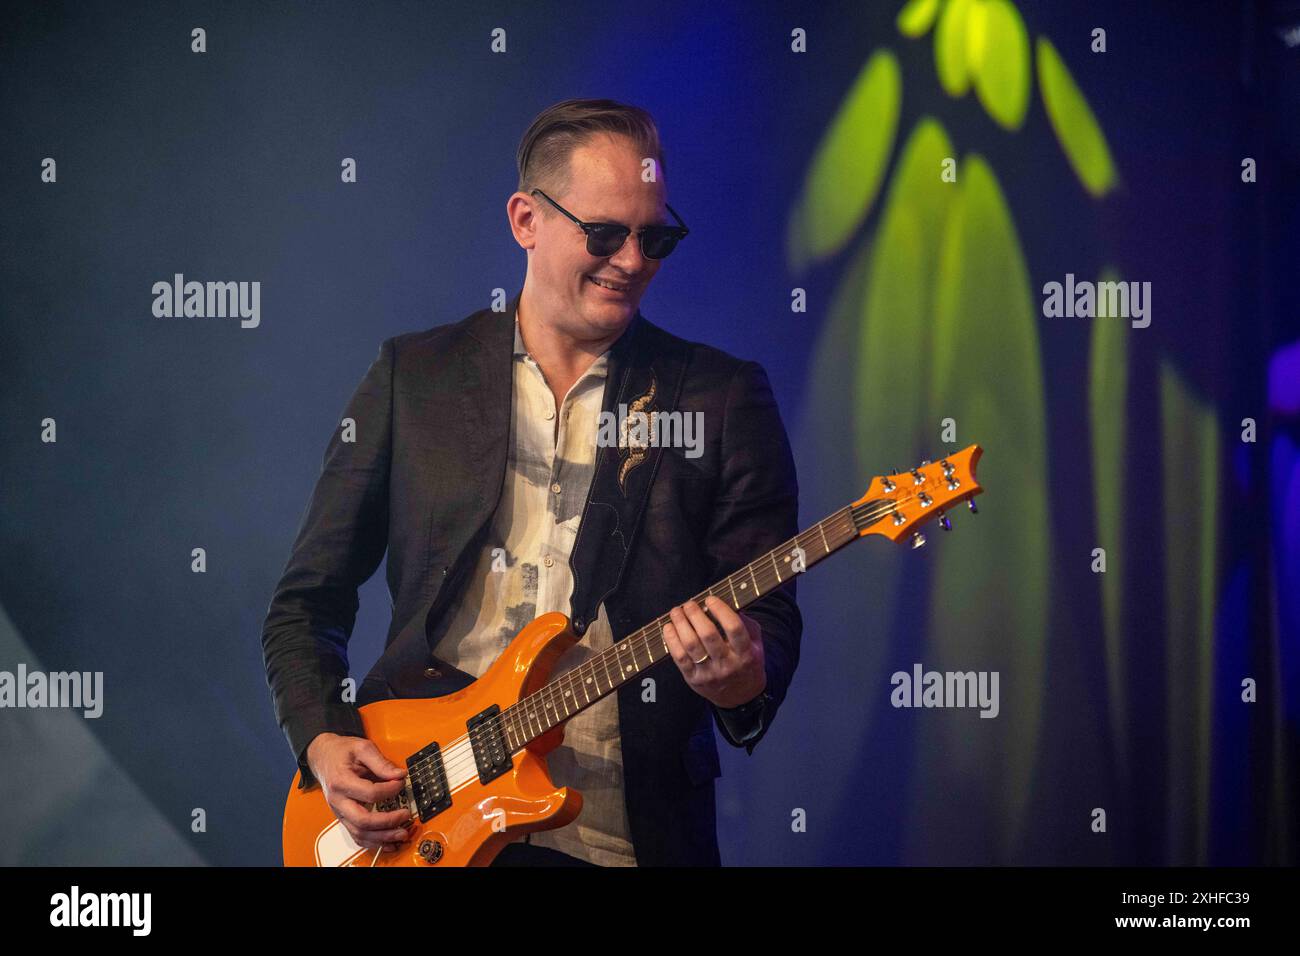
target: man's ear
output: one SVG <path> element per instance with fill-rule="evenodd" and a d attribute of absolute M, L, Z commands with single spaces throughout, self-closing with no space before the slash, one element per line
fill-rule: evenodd
<path fill-rule="evenodd" d="M 511 196 L 507 204 L 507 219 L 516 242 L 527 251 L 532 251 L 536 244 L 536 234 L 539 217 L 541 213 L 536 200 L 531 200 L 522 194 L 516 193 Z"/>

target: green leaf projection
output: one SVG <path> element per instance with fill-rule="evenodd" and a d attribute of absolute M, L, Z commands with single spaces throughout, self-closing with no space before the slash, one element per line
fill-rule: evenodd
<path fill-rule="evenodd" d="M 1210 404 L 1196 396 L 1171 362 L 1162 359 L 1160 370 L 1160 401 L 1166 577 L 1166 659 L 1168 770 L 1167 842 L 1177 858 L 1204 866 L 1208 856 L 1209 767 L 1214 668 L 1214 610 L 1218 592 L 1217 573 L 1219 494 L 1218 471 L 1222 441 L 1218 424 Z"/>
<path fill-rule="evenodd" d="M 934 51 L 936 68 L 941 86 L 951 97 L 962 97 L 970 88 L 972 78 L 967 52 L 967 39 L 966 26 L 970 11 L 977 0 L 947 0 L 937 24 L 934 40 Z"/>
<path fill-rule="evenodd" d="M 945 92 L 952 97 L 962 97 L 973 87 L 987 114 L 1001 127 L 1014 132 L 1023 125 L 1030 98 L 1031 75 L 1029 39 L 1023 20 L 1015 6 L 1007 0 L 947 0 L 939 14 L 934 40 L 934 55 L 939 82 Z M 920 14 L 928 11 L 905 9 L 898 18 L 899 30 L 906 36 L 916 37 L 923 33 L 920 24 L 929 22 Z"/>
<path fill-rule="evenodd" d="M 997 841 L 985 851 L 997 863 L 1014 860 L 1031 785 L 1039 733 L 1048 601 L 1050 596 L 1045 403 L 1035 302 L 1019 237 L 997 177 L 981 155 L 964 157 L 954 200 L 943 234 L 937 268 L 930 420 L 955 419 L 958 446 L 977 440 L 987 451 L 980 464 L 980 484 L 1004 493 L 989 502 L 960 546 L 935 549 L 926 660 L 971 662 L 962 667 L 1001 671 L 1002 719 L 1015 723 L 1015 734 L 995 734 L 970 726 L 967 713 L 947 712 L 921 725 L 922 761 L 915 779 L 915 805 L 922 813 L 950 775 L 996 788 L 973 795 L 1001 821 Z M 922 858 L 940 856 L 944 834 L 917 829 Z M 997 769 L 997 773 L 978 773 L 980 767 Z"/>
<path fill-rule="evenodd" d="M 875 195 L 889 173 L 878 215 L 843 271 L 815 351 L 805 426 L 814 461 L 836 460 L 845 429 L 851 430 L 857 474 L 861 479 L 975 442 L 983 444 L 981 514 L 961 536 L 960 547 L 937 547 L 923 564 L 906 563 L 890 550 L 866 555 L 873 619 L 881 623 L 920 622 L 917 655 L 936 666 L 1000 672 L 1001 714 L 997 721 L 970 720 L 969 712 L 934 711 L 914 724 L 901 857 L 907 863 L 953 862 L 954 857 L 1007 864 L 1021 860 L 1040 759 L 1053 583 L 1046 400 L 1039 301 L 1003 183 L 985 155 L 962 149 L 934 115 L 917 117 L 888 171 L 903 96 L 898 64 L 892 53 L 876 49 L 845 97 L 811 159 L 804 189 L 791 217 L 790 263 L 796 273 L 844 248 L 869 220 Z M 990 129 L 1000 134 L 1024 128 L 1038 77 L 1044 111 L 1071 167 L 1093 199 L 1113 190 L 1117 177 L 1105 139 L 1084 97 L 1048 40 L 1031 47 L 1024 19 L 1011 0 L 911 0 L 898 9 L 899 34 L 915 42 L 930 32 L 939 91 L 957 99 L 973 91 Z M 1098 317 L 1091 328 L 1085 391 L 1076 403 L 1088 416 L 1097 534 L 1113 567 L 1100 580 L 1102 647 L 1111 739 L 1121 740 L 1128 719 L 1122 609 L 1123 507 L 1129 323 Z M 892 671 L 911 662 L 895 660 L 882 634 L 864 641 L 854 657 L 868 685 L 886 686 Z M 861 492 L 821 469 L 808 487 L 829 502 Z M 989 825 L 974 836 L 949 812 L 956 801 Z M 846 708 L 847 725 L 865 733 L 871 727 L 871 707 Z M 951 419 L 958 433 L 948 445 L 939 438 L 943 421 Z M 1114 762 L 1125 768 L 1128 754 L 1119 746 Z M 851 382 L 852 406 L 844 410 L 843 395 Z"/>
<path fill-rule="evenodd" d="M 899 13 L 896 22 L 899 30 L 903 35 L 914 38 L 924 35 L 932 26 L 940 7 L 940 0 L 910 0 Z"/>
<path fill-rule="evenodd" d="M 926 77 L 932 103 L 975 93 L 991 147 L 983 152 L 963 146 L 931 112 L 921 110 L 888 170 L 904 97 L 898 62 L 888 50 L 874 50 L 812 157 L 802 196 L 791 217 L 790 261 L 796 273 L 860 240 L 845 262 L 816 346 L 804 428 L 818 475 L 806 485 L 819 505 L 841 505 L 874 475 L 977 442 L 982 445 L 980 517 L 955 516 L 959 543 L 930 551 L 920 563 L 879 547 L 861 559 L 867 582 L 836 581 L 838 589 L 869 588 L 872 626 L 854 653 L 855 675 L 868 687 L 888 687 L 891 673 L 919 659 L 937 668 L 1000 674 L 999 719 L 972 721 L 969 711 L 940 709 L 890 731 L 905 738 L 909 762 L 900 772 L 907 792 L 897 850 L 902 863 L 1016 863 L 1024 860 L 1044 768 L 1048 645 L 1055 601 L 1096 600 L 1095 626 L 1063 635 L 1072 659 L 1095 661 L 1106 701 L 1097 704 L 1101 760 L 1114 766 L 1114 785 L 1080 797 L 1082 815 L 1109 797 L 1122 805 L 1142 768 L 1134 766 L 1135 679 L 1126 574 L 1140 558 L 1125 547 L 1134 499 L 1129 415 L 1137 371 L 1131 352 L 1160 340 L 1135 333 L 1127 316 L 1108 316 L 1104 296 L 1086 330 L 1079 377 L 1052 387 L 1057 416 L 1086 417 L 1087 452 L 1056 467 L 1087 470 L 1089 501 L 1052 500 L 1043 333 L 1058 347 L 1084 331 L 1044 317 L 1004 182 L 990 159 L 1018 146 L 1059 170 L 1059 190 L 1079 192 L 1055 148 L 1057 144 L 1091 204 L 1114 192 L 1120 179 L 1100 124 L 1055 45 L 1041 36 L 1031 48 L 1025 22 L 1012 0 L 908 0 L 894 20 L 903 41 L 932 44 L 936 78 Z M 1167 358 L 1158 358 L 1159 382 L 1136 382 L 1159 393 L 1159 454 L 1163 475 L 1163 598 L 1165 655 L 1168 854 L 1176 862 L 1207 861 L 1221 438 L 1216 418 Z M 1086 584 L 1055 575 L 1051 510 L 1089 504 L 1096 524 L 1087 548 L 1104 548 L 1106 568 Z M 1025 128 L 1036 80 L 1050 137 L 1017 143 L 1006 136 Z M 844 704 L 845 729 L 867 733 L 873 720 L 871 703 Z M 1119 283 L 1119 268 L 1083 260 L 1073 270 Z M 841 461 L 845 434 L 852 434 L 854 475 L 823 464 Z M 1089 575 L 1095 555 L 1073 554 L 1070 574 Z M 873 224 L 871 204 L 884 182 L 884 199 Z M 902 625 L 912 628 L 903 640 L 885 631 Z M 1115 851 L 1097 840 L 1102 861 Z M 940 437 L 949 420 L 957 434 Z"/>
<path fill-rule="evenodd" d="M 795 274 L 801 273 L 809 263 L 829 256 L 843 248 L 865 219 L 880 188 L 894 143 L 901 99 L 901 76 L 896 57 L 889 51 L 878 51 L 864 66 L 818 146 L 804 184 L 802 194 L 789 223 L 787 239 L 788 259 Z"/>
<path fill-rule="evenodd" d="M 1039 82 L 1044 107 L 1052 127 L 1072 169 L 1085 189 L 1094 197 L 1104 196 L 1115 187 L 1117 175 L 1104 134 L 1093 113 L 1052 43 L 1043 36 L 1037 39 L 1037 61 Z"/>
<path fill-rule="evenodd" d="M 985 0 L 973 4 L 966 18 L 966 55 L 978 98 L 991 118 L 1007 130 L 1017 130 L 1022 126 L 1028 106 L 1030 89 L 1030 55 L 1028 37 L 1023 21 L 1015 7 L 1006 0 Z"/>
<path fill-rule="evenodd" d="M 1106 313 L 1107 299 L 1099 296 L 1098 319 L 1092 326 L 1089 360 L 1088 396 L 1094 505 L 1097 527 L 1097 544 L 1105 551 L 1106 571 L 1098 575 L 1101 595 L 1110 724 L 1116 747 L 1116 760 L 1121 781 L 1129 779 L 1130 770 L 1127 749 L 1129 710 L 1126 690 L 1128 677 L 1123 646 L 1122 590 L 1127 556 L 1123 544 L 1124 519 L 1123 500 L 1125 472 L 1128 383 L 1128 347 L 1129 323 Z M 1099 278 L 1102 283 L 1120 281 L 1114 269 L 1106 269 Z"/>
<path fill-rule="evenodd" d="M 928 117 L 920 119 L 905 145 L 888 192 L 870 262 L 869 276 L 860 314 L 857 373 L 854 379 L 854 406 L 857 411 L 854 434 L 858 472 L 865 475 L 877 473 L 896 461 L 913 463 L 931 452 L 938 419 L 924 387 L 929 375 L 937 267 L 943 230 L 955 192 L 954 188 L 937 188 L 941 161 L 953 155 L 953 145 L 938 121 Z M 881 462 L 882 449 L 890 458 L 890 462 Z"/>

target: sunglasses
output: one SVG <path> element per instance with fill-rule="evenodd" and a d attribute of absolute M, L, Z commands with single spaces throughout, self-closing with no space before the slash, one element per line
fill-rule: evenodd
<path fill-rule="evenodd" d="M 618 223 L 596 222 L 584 222 L 563 208 L 540 189 L 533 189 L 532 193 L 540 195 L 583 230 L 586 235 L 586 245 L 589 255 L 600 258 L 610 257 L 619 251 L 632 231 L 629 227 Z M 672 207 L 665 204 L 667 209 L 677 221 L 678 226 L 659 224 L 642 227 L 637 233 L 643 256 L 650 260 L 659 260 L 667 257 L 675 248 L 678 242 L 688 234 L 688 229 Z"/>

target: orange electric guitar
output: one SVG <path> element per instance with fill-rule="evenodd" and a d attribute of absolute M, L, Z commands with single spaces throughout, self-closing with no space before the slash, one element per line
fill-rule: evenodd
<path fill-rule="evenodd" d="M 544 758 L 562 741 L 565 721 L 669 655 L 660 629 L 670 620 L 666 614 L 624 638 L 604 652 L 549 681 L 551 668 L 576 641 L 565 615 L 553 611 L 527 624 L 479 680 L 460 690 L 437 698 L 383 700 L 359 708 L 366 735 L 388 759 L 409 769 L 403 792 L 374 808 L 383 812 L 408 807 L 416 820 L 410 840 L 394 853 L 359 847 L 328 806 L 318 783 L 299 791 L 301 773 L 295 775 L 283 820 L 283 847 L 286 866 L 485 866 L 504 846 L 533 831 L 557 828 L 574 821 L 583 806 L 580 792 L 553 784 Z M 974 496 L 982 491 L 974 476 L 982 448 L 973 445 L 936 463 L 924 462 L 912 471 L 875 478 L 865 495 L 696 596 L 697 603 L 711 593 L 740 610 L 776 586 L 859 537 L 878 533 L 895 542 L 909 536 L 914 547 L 925 542 L 917 526 L 937 517 L 945 531 L 951 525 L 943 510 L 965 500 L 975 512 Z"/>

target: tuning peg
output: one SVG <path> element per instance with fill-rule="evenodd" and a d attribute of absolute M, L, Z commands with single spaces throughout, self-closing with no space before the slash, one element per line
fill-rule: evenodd
<path fill-rule="evenodd" d="M 953 528 L 950 520 L 946 514 L 941 514 L 938 523 L 941 528 L 945 531 L 949 531 Z"/>
<path fill-rule="evenodd" d="M 969 511 L 973 514 L 978 514 L 978 509 L 976 505 L 975 500 L 972 498 L 967 500 Z"/>
<path fill-rule="evenodd" d="M 920 466 L 924 467 L 931 464 L 931 460 L 927 459 L 920 460 Z"/>
<path fill-rule="evenodd" d="M 927 540 L 925 535 L 918 531 L 919 532 L 914 532 L 911 538 L 911 546 L 913 550 L 918 549 L 924 546 Z"/>

